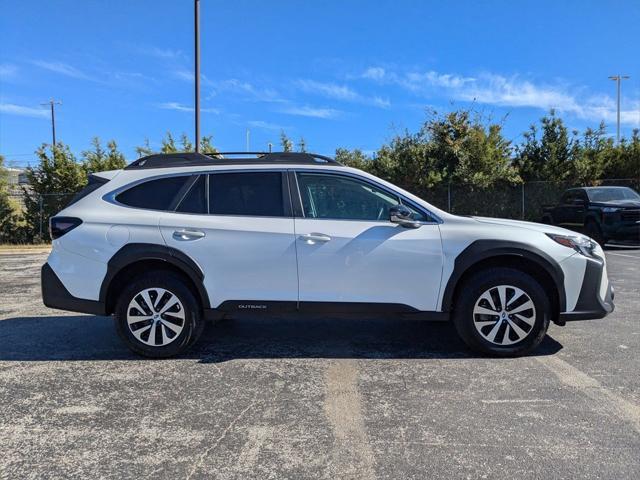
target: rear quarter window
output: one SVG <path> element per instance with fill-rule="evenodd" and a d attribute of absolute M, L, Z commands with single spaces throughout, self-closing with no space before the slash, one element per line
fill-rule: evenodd
<path fill-rule="evenodd" d="M 137 208 L 157 210 L 169 210 L 177 195 L 183 188 L 190 176 L 177 176 L 175 177 L 169 177 L 152 180 L 139 184 L 122 192 L 115 197 L 116 201 L 125 205 Z"/>

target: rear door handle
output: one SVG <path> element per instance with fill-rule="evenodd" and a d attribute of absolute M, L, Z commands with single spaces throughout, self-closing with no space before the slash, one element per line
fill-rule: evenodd
<path fill-rule="evenodd" d="M 309 234 L 299 235 L 298 239 L 307 243 L 311 245 L 318 243 L 325 243 L 331 240 L 331 237 L 325 234 L 321 233 L 311 233 Z"/>
<path fill-rule="evenodd" d="M 173 232 L 173 239 L 180 241 L 190 241 L 199 239 L 205 237 L 205 233 L 199 230 L 183 229 L 179 229 Z"/>

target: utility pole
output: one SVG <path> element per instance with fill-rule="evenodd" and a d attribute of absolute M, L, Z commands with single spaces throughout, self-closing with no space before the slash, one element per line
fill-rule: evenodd
<path fill-rule="evenodd" d="M 50 107 L 51 114 L 52 130 L 52 146 L 55 147 L 56 145 L 55 121 L 55 105 L 62 105 L 62 101 L 57 101 L 52 98 L 51 100 L 45 103 L 40 104 L 44 106 L 49 105 Z"/>
<path fill-rule="evenodd" d="M 631 77 L 621 75 L 617 74 L 619 75 L 607 77 L 612 80 L 617 82 L 617 131 L 616 138 L 618 144 L 620 141 L 620 124 L 621 102 L 621 81 L 628 79 Z"/>
<path fill-rule="evenodd" d="M 250 131 L 247 127 L 246 132 L 246 151 L 249 152 L 250 150 Z"/>
<path fill-rule="evenodd" d="M 194 0 L 194 19 L 195 41 L 194 49 L 195 69 L 195 105 L 194 109 L 195 113 L 195 151 L 200 153 L 200 47 L 199 24 L 200 4 L 200 0 Z"/>

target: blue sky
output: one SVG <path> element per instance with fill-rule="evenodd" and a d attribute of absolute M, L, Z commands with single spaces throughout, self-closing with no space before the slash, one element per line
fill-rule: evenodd
<path fill-rule="evenodd" d="M 615 130 L 615 84 L 606 77 L 620 72 L 632 77 L 623 83 L 622 132 L 627 135 L 640 125 L 640 57 L 639 48 L 640 2 L 635 1 L 385 1 L 295 1 L 201 0 L 202 50 L 202 132 L 213 135 L 215 145 L 222 150 L 245 150 L 246 128 L 251 130 L 251 149 L 265 149 L 268 141 L 276 143 L 282 128 L 294 139 L 304 136 L 310 150 L 331 155 L 337 146 L 373 151 L 399 131 L 418 129 L 429 107 L 440 111 L 471 107 L 505 123 L 506 136 L 518 143 L 524 130 L 552 107 L 557 109 L 571 128 L 581 129 L 605 121 L 612 135 Z M 155 148 L 167 130 L 193 135 L 193 74 L 192 0 L 114 0 L 106 1 L 36 0 L 24 1 L 0 0 L 0 152 L 12 163 L 34 162 L 33 150 L 51 138 L 48 111 L 39 104 L 53 97 L 64 102 L 57 110 L 57 137 L 78 153 L 89 147 L 92 136 L 116 140 L 129 159 L 135 158 L 134 148 L 148 138 Z"/>

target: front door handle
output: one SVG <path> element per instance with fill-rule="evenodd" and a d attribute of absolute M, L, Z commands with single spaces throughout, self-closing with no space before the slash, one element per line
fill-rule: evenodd
<path fill-rule="evenodd" d="M 317 243 L 325 243 L 331 240 L 331 237 L 325 234 L 319 233 L 312 233 L 308 234 L 300 235 L 298 239 L 307 243 L 308 244 L 313 245 Z"/>
<path fill-rule="evenodd" d="M 205 233 L 199 230 L 183 229 L 179 229 L 173 232 L 173 239 L 180 241 L 190 241 L 199 239 L 205 237 Z"/>

